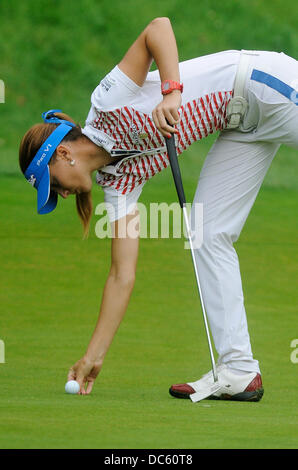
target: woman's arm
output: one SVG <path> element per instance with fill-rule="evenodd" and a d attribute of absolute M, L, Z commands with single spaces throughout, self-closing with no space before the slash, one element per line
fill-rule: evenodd
<path fill-rule="evenodd" d="M 148 73 L 153 60 L 155 61 L 159 71 L 161 80 L 170 79 L 180 81 L 178 54 L 176 42 L 173 30 L 169 18 L 155 18 L 139 36 L 129 49 L 119 64 L 119 68 L 140 86 L 142 86 Z"/>
<path fill-rule="evenodd" d="M 125 233 L 131 220 L 139 216 L 137 211 L 120 219 L 111 225 L 114 232 L 112 240 L 111 254 L 112 258 L 110 271 L 104 288 L 99 317 L 94 331 L 84 357 L 77 362 L 70 370 L 68 376 L 68 380 L 77 380 L 80 385 L 80 394 L 88 394 L 91 392 L 95 379 L 100 371 L 106 354 L 124 315 L 133 289 L 137 262 L 139 242 L 139 236 L 133 238 L 128 235 L 122 239 L 121 234 Z"/>
<path fill-rule="evenodd" d="M 118 65 L 120 69 L 136 83 L 141 87 L 144 83 L 152 62 L 154 60 L 158 68 L 161 81 L 167 80 L 180 81 L 178 52 L 175 37 L 169 18 L 156 18 L 149 24 L 132 45 Z M 178 89 L 164 96 L 160 104 L 153 110 L 152 115 L 156 126 L 164 136 L 169 136 L 169 133 L 177 131 L 173 126 L 179 122 L 179 115 L 178 110 L 181 104 L 181 93 Z"/>

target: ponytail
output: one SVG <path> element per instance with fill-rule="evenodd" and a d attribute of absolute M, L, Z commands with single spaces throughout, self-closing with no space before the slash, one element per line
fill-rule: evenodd
<path fill-rule="evenodd" d="M 77 211 L 83 226 L 83 237 L 85 240 L 88 236 L 90 227 L 90 222 L 91 220 L 93 207 L 92 202 L 91 192 L 88 192 L 84 193 L 76 194 L 76 203 Z"/>

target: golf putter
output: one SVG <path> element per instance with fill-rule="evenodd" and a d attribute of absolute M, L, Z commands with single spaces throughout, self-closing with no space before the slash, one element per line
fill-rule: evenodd
<path fill-rule="evenodd" d="M 211 361 L 214 381 L 214 384 L 208 386 L 201 390 L 190 395 L 192 402 L 198 402 L 208 397 L 220 389 L 218 377 L 210 336 L 206 313 L 202 295 L 199 277 L 196 264 L 193 244 L 188 216 L 186 206 L 186 202 L 180 169 L 177 156 L 174 135 L 173 133 L 170 138 L 165 138 L 171 168 L 180 205 L 183 212 L 184 220 L 187 232 L 187 237 L 190 245 L 193 264 L 199 295 L 207 338 Z"/>

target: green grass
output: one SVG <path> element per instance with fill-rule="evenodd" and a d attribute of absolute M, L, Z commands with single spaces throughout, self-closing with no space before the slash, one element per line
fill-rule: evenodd
<path fill-rule="evenodd" d="M 5 341 L 6 364 L 0 364 L 0 448 L 297 448 L 298 437 L 297 394 L 297 365 L 290 362 L 291 339 L 297 338 L 297 151 L 281 148 L 271 167 L 236 247 L 240 260 L 247 315 L 253 350 L 262 368 L 265 393 L 261 403 L 202 402 L 194 405 L 189 401 L 177 400 L 168 395 L 170 384 L 196 379 L 210 368 L 209 358 L 190 257 L 185 251 L 181 239 L 141 239 L 136 285 L 124 320 L 108 354 L 102 371 L 90 396 L 70 396 L 63 393 L 68 369 L 84 353 L 97 318 L 100 301 L 110 262 L 110 240 L 98 240 L 93 232 L 98 216 L 93 217 L 90 239 L 83 242 L 72 199 L 61 202 L 55 212 L 45 217 L 36 215 L 36 194 L 19 173 L 17 155 L 20 138 L 32 123 L 39 122 L 41 112 L 58 106 L 83 123 L 89 108 L 90 93 L 102 76 L 117 63 L 136 36 L 153 17 L 170 16 L 175 31 L 181 60 L 226 49 L 257 49 L 281 50 L 295 57 L 298 44 L 298 9 L 291 0 L 273 0 L 269 3 L 256 1 L 210 0 L 182 2 L 177 0 L 109 1 L 82 0 L 75 2 L 48 0 L 3 0 L 0 4 L 1 27 L 0 31 L 1 77 L 6 85 L 6 103 L 0 105 L 0 204 L 1 221 L 0 242 L 1 269 L 0 280 L 0 339 Z M 201 166 L 214 136 L 188 150 L 180 160 L 188 201 L 192 200 Z M 146 184 L 140 202 L 177 201 L 170 171 L 166 170 Z M 95 187 L 93 193 L 95 205 L 103 200 L 103 193 Z"/>
<path fill-rule="evenodd" d="M 136 284 L 126 316 L 115 338 L 92 394 L 86 397 L 68 396 L 64 392 L 67 370 L 84 352 L 95 323 L 102 291 L 109 267 L 110 240 L 97 240 L 93 228 L 88 242 L 81 241 L 79 223 L 75 214 L 73 199 L 61 202 L 54 215 L 43 217 L 32 214 L 35 195 L 23 182 L 23 178 L 12 175 L 1 179 L 1 213 L 5 214 L 1 232 L 1 336 L 6 346 L 6 364 L 0 364 L 1 396 L 0 413 L 1 419 L 0 448 L 279 448 L 296 448 L 298 435 L 297 414 L 297 366 L 290 361 L 290 341 L 296 337 L 297 292 L 295 279 L 297 266 L 297 223 L 294 217 L 298 191 L 290 187 L 285 189 L 280 175 L 281 186 L 275 185 L 273 176 L 282 159 L 291 163 L 291 153 L 283 149 L 274 162 L 237 245 L 241 265 L 248 321 L 254 353 L 262 368 L 265 392 L 261 403 L 202 402 L 194 405 L 189 401 L 177 400 L 169 396 L 168 387 L 173 383 L 194 380 L 210 368 L 209 359 L 190 257 L 184 250 L 182 239 L 142 239 L 141 243 Z M 181 159 L 187 194 L 192 195 L 197 177 L 195 159 L 199 170 L 210 141 L 197 145 Z M 176 200 L 168 169 L 145 187 L 141 201 Z M 94 189 L 95 202 L 101 202 L 101 191 Z"/>
<path fill-rule="evenodd" d="M 176 36 L 181 60 L 228 49 L 253 49 L 282 51 L 296 58 L 298 46 L 298 7 L 290 0 L 271 0 L 269 5 L 258 0 L 251 0 L 248 5 L 247 0 L 191 0 L 184 2 L 177 0 L 149 0 L 143 3 L 136 0 L 116 1 L 102 0 L 80 0 L 73 2 L 70 9 L 68 0 L 1 0 L 0 5 L 0 48 L 1 64 L 0 79 L 4 80 L 6 87 L 6 104 L 1 106 L 1 124 L 0 137 L 6 148 L 16 150 L 20 138 L 31 125 L 40 121 L 41 113 L 47 109 L 60 108 L 83 124 L 89 109 L 90 95 L 101 78 L 117 64 L 136 37 L 155 16 L 167 16 L 171 19 Z"/>

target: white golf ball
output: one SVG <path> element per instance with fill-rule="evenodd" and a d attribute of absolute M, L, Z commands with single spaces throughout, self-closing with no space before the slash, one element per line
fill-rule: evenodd
<path fill-rule="evenodd" d="M 80 388 L 80 386 L 78 382 L 74 380 L 71 380 L 67 382 L 65 386 L 65 392 L 71 394 L 77 394 L 79 392 Z"/>

